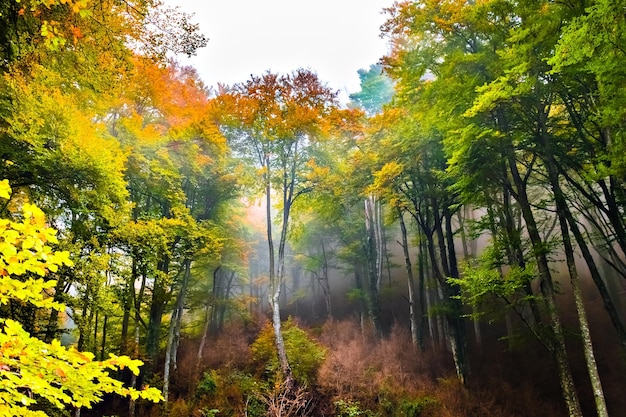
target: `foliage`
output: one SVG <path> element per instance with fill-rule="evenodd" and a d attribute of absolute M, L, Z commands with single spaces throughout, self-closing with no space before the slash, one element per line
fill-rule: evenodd
<path fill-rule="evenodd" d="M 217 376 L 214 370 L 209 373 L 205 372 L 202 377 L 196 389 L 196 396 L 210 395 L 214 395 L 217 390 L 217 380 L 216 382 Z"/>
<path fill-rule="evenodd" d="M 217 409 L 210 409 L 206 408 L 201 411 L 203 416 L 204 417 L 214 417 L 221 412 Z"/>
<path fill-rule="evenodd" d="M 371 411 L 367 410 L 362 410 L 359 402 L 353 401 L 337 400 L 334 404 L 336 408 L 336 415 L 340 417 L 370 416 L 372 416 Z"/>
<path fill-rule="evenodd" d="M 309 385 L 315 382 L 318 370 L 325 358 L 326 353 L 326 349 L 310 338 L 306 331 L 297 326 L 293 319 L 289 318 L 282 326 L 285 345 L 287 355 L 290 361 L 294 377 L 299 383 Z M 276 353 L 276 347 L 273 327 L 269 322 L 262 329 L 258 337 L 254 342 L 251 347 L 254 359 L 265 366 L 265 370 L 270 378 L 281 370 Z"/>
<path fill-rule="evenodd" d="M 400 400 L 400 401 L 395 408 L 395 412 L 391 415 L 399 417 L 417 417 L 421 415 L 425 411 L 431 408 L 438 403 L 437 399 L 429 396 L 416 399 L 412 399 L 408 398 Z"/>
<path fill-rule="evenodd" d="M 205 410 L 219 410 L 220 414 L 227 415 L 239 415 L 243 414 L 253 417 L 266 416 L 267 408 L 261 399 L 262 395 L 267 389 L 267 385 L 252 376 L 237 369 L 232 369 L 229 365 L 228 369 L 222 368 L 205 372 L 196 389 L 195 393 L 198 406 Z"/>
<path fill-rule="evenodd" d="M 372 116 L 382 111 L 383 105 L 389 103 L 393 97 L 393 82 L 389 76 L 384 73 L 382 65 L 378 64 L 372 64 L 368 70 L 362 69 L 358 70 L 360 81 L 361 91 L 356 93 L 350 94 L 351 104 L 355 105 L 363 109 L 368 116 Z"/>
<path fill-rule="evenodd" d="M 162 61 L 173 54 L 181 54 L 194 55 L 197 49 L 206 46 L 207 38 L 198 32 L 199 26 L 192 22 L 191 16 L 177 8 L 167 7 L 159 0 L 135 0 L 127 2 L 124 7 L 115 2 L 110 1 L 94 2 L 86 0 L 8 0 L 0 4 L 0 20 L 2 28 L 0 32 L 0 56 L 4 55 L 2 62 L 9 61 L 24 53 L 42 46 L 48 50 L 58 52 L 78 47 L 102 37 L 104 31 L 109 32 L 105 35 L 111 43 L 123 42 L 143 54 Z M 95 28 L 101 32 L 97 36 L 93 32 Z"/>
<path fill-rule="evenodd" d="M 473 315 L 476 320 L 481 316 L 486 315 L 492 320 L 499 318 L 506 313 L 506 309 L 502 309 L 499 305 L 494 305 L 493 298 L 498 298 L 504 301 L 509 307 L 516 308 L 528 307 L 530 301 L 534 301 L 538 298 L 528 294 L 524 291 L 537 276 L 536 267 L 532 262 L 523 267 L 515 265 L 506 268 L 506 273 L 497 268 L 501 261 L 501 257 L 495 245 L 487 246 L 482 254 L 474 259 L 467 260 L 463 266 L 461 278 L 448 278 L 448 281 L 460 286 L 462 291 L 461 297 L 467 305 L 471 305 L 477 308 Z"/>
<path fill-rule="evenodd" d="M 106 361 L 93 361 L 94 355 L 63 346 L 56 340 L 46 343 L 28 334 L 17 321 L 3 318 L 0 340 L 0 411 L 3 415 L 26 416 L 45 416 L 44 411 L 32 411 L 31 407 L 43 398 L 56 408 L 63 409 L 67 406 L 90 408 L 92 404 L 101 400 L 104 394 L 113 393 L 137 399 L 142 398 L 157 402 L 161 397 L 158 390 L 151 388 L 141 391 L 125 388 L 122 382 L 111 377 L 108 372 L 127 368 L 137 375 L 141 361 L 122 356 L 111 355 Z M 0 233 L 2 249 L 0 253 L 0 303 L 5 304 L 14 299 L 39 306 L 60 310 L 64 307 L 44 298 L 44 290 L 54 288 L 55 281 L 28 278 L 26 286 L 13 276 L 22 276 L 30 273 L 44 276 L 49 271 L 55 271 L 62 265 L 72 266 L 67 252 L 56 252 L 48 245 L 56 243 L 56 231 L 46 226 L 44 214 L 35 206 L 24 202 L 22 209 L 23 220 L 17 223 L 3 218 Z M 1 181 L 0 186 L 0 197 L 6 198 L 10 196 L 10 188 L 7 181 Z"/>

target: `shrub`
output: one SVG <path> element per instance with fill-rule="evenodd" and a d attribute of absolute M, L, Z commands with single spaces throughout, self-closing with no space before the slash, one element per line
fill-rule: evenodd
<path fill-rule="evenodd" d="M 205 372 L 197 387 L 196 394 L 199 398 L 205 395 L 214 395 L 217 391 L 218 385 L 217 381 L 218 377 L 215 371 Z"/>
<path fill-rule="evenodd" d="M 189 416 L 191 413 L 192 407 L 183 399 L 177 399 L 171 406 L 169 413 L 169 417 L 182 417 Z"/>
<path fill-rule="evenodd" d="M 353 401 L 349 401 L 339 400 L 334 403 L 336 415 L 339 417 L 345 417 L 368 416 L 372 416 L 371 411 L 367 410 L 363 411 L 359 402 Z"/>
<path fill-rule="evenodd" d="M 395 415 L 399 417 L 416 417 L 421 416 L 426 409 L 434 407 L 437 403 L 437 400 L 431 397 L 426 396 L 414 400 L 408 399 L 403 400 L 398 404 L 397 411 Z"/>
<path fill-rule="evenodd" d="M 297 326 L 291 318 L 282 324 L 283 335 L 287 357 L 289 358 L 294 377 L 300 384 L 309 385 L 315 382 L 318 370 L 323 362 L 326 354 L 326 349 L 318 343 L 312 340 L 306 332 Z M 251 347 L 254 360 L 264 365 L 264 369 L 270 377 L 280 373 L 280 365 L 278 360 L 273 327 L 271 323 L 266 323 L 259 335 Z"/>

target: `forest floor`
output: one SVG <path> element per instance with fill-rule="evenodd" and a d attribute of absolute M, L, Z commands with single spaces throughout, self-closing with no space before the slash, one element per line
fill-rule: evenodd
<path fill-rule="evenodd" d="M 412 345 L 409 332 L 400 326 L 393 327 L 383 340 L 377 340 L 368 329 L 362 330 L 355 320 L 329 322 L 317 327 L 305 328 L 309 336 L 326 351 L 325 358 L 317 370 L 317 377 L 297 397 L 299 414 L 294 411 L 292 415 L 331 416 L 367 416 L 508 417 L 548 416 L 559 417 L 566 415 L 553 367 L 545 353 L 531 345 L 488 352 L 476 346 L 472 348 L 472 381 L 465 387 L 456 379 L 450 353 L 430 343 L 423 352 Z M 250 324 L 231 324 L 208 344 L 198 362 L 198 339 L 184 339 L 180 347 L 178 365 L 171 384 L 169 406 L 139 406 L 139 415 L 145 417 L 265 416 L 270 407 L 296 410 L 280 394 L 280 384 L 267 374 L 267 365 L 255 360 L 251 347 L 262 326 L 260 321 Z M 124 415 L 124 405 L 106 403 L 88 415 Z M 593 415 L 593 399 L 581 394 L 581 400 L 589 415 Z M 611 406 L 617 412 L 622 406 L 618 401 Z"/>
<path fill-rule="evenodd" d="M 304 328 L 311 339 L 325 350 L 325 358 L 317 370 L 315 379 L 295 397 L 288 400 L 280 396 L 281 386 L 267 371 L 268 365 L 255 359 L 251 347 L 262 326 L 262 322 L 230 324 L 206 346 L 198 363 L 198 340 L 184 339 L 181 344 L 177 369 L 172 379 L 169 405 L 139 407 L 139 417 L 266 416 L 268 409 L 282 409 L 282 415 L 397 417 L 495 417 L 566 416 L 554 367 L 548 355 L 541 348 L 526 341 L 518 347 L 502 340 L 497 351 L 485 351 L 475 345 L 471 347 L 472 378 L 468 386 L 461 385 L 455 376 L 451 355 L 445 348 L 429 343 L 424 352 L 412 345 L 409 331 L 402 326 L 394 326 L 382 340 L 377 340 L 369 329 L 362 330 L 356 320 L 330 321 L 318 327 Z M 611 404 L 611 394 L 607 395 L 611 414 L 621 416 L 624 404 L 619 391 L 620 381 L 614 381 L 617 386 L 609 388 L 616 398 Z M 582 382 L 581 399 L 586 415 L 596 415 L 588 387 Z M 111 415 L 113 404 L 102 404 L 108 411 L 103 415 Z M 123 405 L 118 404 L 119 416 L 125 415 Z"/>

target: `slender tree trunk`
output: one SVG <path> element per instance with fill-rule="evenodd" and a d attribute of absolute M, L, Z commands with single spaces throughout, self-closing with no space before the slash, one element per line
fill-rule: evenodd
<path fill-rule="evenodd" d="M 497 242 L 499 230 L 506 243 L 504 245 L 506 255 L 509 265 L 517 266 L 523 269 L 527 266 L 522 246 L 520 221 L 516 221 L 512 201 L 511 191 L 512 187 L 508 177 L 506 165 L 502 166 L 502 177 L 504 181 L 502 192 L 501 220 L 499 226 L 495 221 L 496 215 L 493 206 L 489 205 L 487 209 L 492 233 L 492 238 Z M 540 312 L 536 300 L 535 294 L 529 279 L 524 286 L 524 291 L 528 300 L 528 306 L 531 316 L 526 313 L 524 306 L 520 313 L 523 317 L 525 323 L 535 332 L 542 321 Z M 509 313 L 507 312 L 506 320 L 508 337 L 512 336 L 513 329 Z M 497 265 L 501 277 L 505 277 L 501 265 Z M 509 343 L 512 343 L 512 339 L 509 339 Z"/>
<path fill-rule="evenodd" d="M 51 309 L 44 340 L 46 343 L 50 343 L 56 336 L 58 332 L 59 311 L 56 309 Z M 53 298 L 54 302 L 62 303 L 63 299 L 63 294 L 65 294 L 65 280 L 61 278 L 57 282 L 55 289 Z"/>
<path fill-rule="evenodd" d="M 131 290 L 125 289 L 127 294 L 124 301 L 123 306 L 122 326 L 120 340 L 120 354 L 123 355 L 127 354 L 128 348 L 128 332 L 130 320 L 131 307 L 128 292 Z"/>
<path fill-rule="evenodd" d="M 165 313 L 165 309 L 167 304 L 168 292 L 161 278 L 155 277 L 153 284 L 152 296 L 150 306 L 146 342 L 146 355 L 147 357 L 145 369 L 145 375 L 149 377 L 155 371 L 157 362 L 162 319 Z M 158 262 L 158 270 L 160 273 L 169 274 L 169 259 L 167 255 L 164 255 L 164 259 Z"/>
<path fill-rule="evenodd" d="M 280 304 L 281 285 L 283 269 L 280 262 L 285 260 L 281 255 L 283 246 L 283 234 L 281 231 L 281 241 L 279 245 L 278 271 L 276 268 L 275 255 L 272 232 L 272 219 L 271 212 L 272 204 L 271 200 L 270 163 L 270 156 L 268 152 L 265 157 L 265 167 L 267 171 L 265 175 L 266 199 L 266 211 L 267 233 L 269 256 L 269 276 L 271 296 L 270 303 L 272 310 L 272 321 L 280 366 L 285 380 L 287 391 L 291 391 L 294 387 L 294 382 L 292 372 L 287 355 L 281 327 Z M 285 238 L 287 224 L 285 224 L 288 219 L 288 214 L 284 212 L 289 207 L 283 207 L 283 227 Z M 286 199 L 287 190 L 283 187 L 283 199 Z"/>
<path fill-rule="evenodd" d="M 565 214 L 566 214 L 569 226 L 574 236 L 589 269 L 592 278 L 602 298 L 604 307 L 607 312 L 620 341 L 622 349 L 626 350 L 626 330 L 622 321 L 619 313 L 612 299 L 609 291 L 598 269 L 593 257 L 581 232 L 576 221 L 568 209 Z"/>
<path fill-rule="evenodd" d="M 408 292 L 409 310 L 409 316 L 411 332 L 412 342 L 414 346 L 418 346 L 419 342 L 418 329 L 419 329 L 416 311 L 415 294 L 415 289 L 412 266 L 410 258 L 406 224 L 405 223 L 402 210 L 398 207 L 397 210 L 397 214 L 400 222 L 402 242 L 399 243 L 403 249 L 405 260 L 405 266 L 407 273 Z"/>
<path fill-rule="evenodd" d="M 163 398 L 166 405 L 168 401 L 169 389 L 170 375 L 172 356 L 172 349 L 174 345 L 175 331 L 176 324 L 178 321 L 180 312 L 177 306 L 173 310 L 171 316 L 166 349 L 165 355 L 165 359 L 163 379 L 164 379 L 162 391 Z"/>
<path fill-rule="evenodd" d="M 221 297 L 222 266 L 223 265 L 219 265 L 213 272 L 212 294 L 211 295 L 212 300 L 209 318 L 209 332 L 212 336 L 216 336 L 218 333 L 218 314 L 217 312 Z"/>
<path fill-rule="evenodd" d="M 373 196 L 369 196 L 365 201 L 366 248 L 369 280 L 368 281 L 368 309 L 377 337 L 381 339 L 383 334 L 382 329 L 380 313 L 380 297 L 379 292 L 381 280 L 382 268 L 382 254 L 380 250 L 378 235 L 379 228 L 377 224 L 377 202 Z"/>
<path fill-rule="evenodd" d="M 626 352 L 626 329 L 605 282 L 598 269 L 595 261 L 577 221 L 572 214 L 569 206 L 565 205 L 564 214 L 567 220 L 570 229 L 575 238 L 577 244 L 588 267 L 592 279 L 602 299 L 604 307 L 607 312 L 623 348 Z M 604 207 L 598 211 L 601 213 L 608 215 L 616 210 L 616 205 L 613 201 L 605 212 Z M 609 222 L 614 226 L 621 223 L 621 219 L 614 219 Z M 606 186 L 603 188 L 605 197 L 610 194 Z M 558 168 L 563 172 L 562 166 Z M 604 180 L 599 182 L 605 184 Z M 593 202 L 593 198 L 588 200 Z M 616 217 L 611 214 L 610 217 Z M 579 189 L 580 186 L 575 188 Z"/>
<path fill-rule="evenodd" d="M 326 309 L 327 318 L 332 320 L 332 303 L 330 287 L 329 278 L 329 269 L 328 258 L 325 246 L 322 239 L 321 246 L 323 259 L 322 268 L 322 280 L 323 282 L 322 289 L 324 293 Z"/>
<path fill-rule="evenodd" d="M 380 223 L 380 232 L 382 252 L 384 254 L 384 258 L 388 281 L 389 285 L 392 283 L 391 262 L 391 255 L 387 248 L 387 244 L 386 229 L 382 220 Z M 382 217 L 382 208 L 379 203 L 379 208 L 381 212 L 378 216 Z"/>
<path fill-rule="evenodd" d="M 451 347 L 449 343 L 449 337 L 447 321 L 443 313 L 437 313 L 436 316 L 437 329 L 438 345 L 443 346 L 446 352 L 449 352 Z M 436 289 L 436 293 L 434 305 L 441 305 L 445 304 L 446 300 L 441 284 L 437 279 L 432 279 Z M 456 369 L 456 362 L 455 367 Z"/>
<path fill-rule="evenodd" d="M 232 284 L 236 275 L 235 271 L 229 271 L 227 277 L 219 307 L 218 326 L 218 330 L 220 333 L 223 329 L 225 318 L 225 314 L 227 310 L 231 292 L 232 288 Z"/>
<path fill-rule="evenodd" d="M 418 232 L 418 237 L 419 241 L 418 248 L 418 262 L 419 282 L 418 286 L 419 298 L 419 308 L 418 312 L 420 320 L 419 319 L 418 334 L 418 344 L 423 352 L 425 349 L 425 345 L 424 340 L 425 334 L 425 328 L 428 323 L 431 339 L 434 343 L 433 327 L 432 318 L 429 312 L 430 307 L 429 294 L 425 284 L 426 282 L 426 277 L 425 273 L 426 269 L 426 260 L 423 248 L 423 236 L 421 232 Z"/>
<path fill-rule="evenodd" d="M 376 254 L 377 276 L 378 277 L 377 284 L 377 288 L 380 295 L 381 286 L 382 286 L 383 273 L 384 265 L 387 253 L 386 248 L 386 244 L 384 236 L 384 223 L 382 215 L 382 203 L 377 199 L 374 204 L 375 214 L 375 229 L 376 247 L 377 249 Z"/>
<path fill-rule="evenodd" d="M 468 245 L 467 238 L 464 221 L 464 213 L 459 212 L 457 215 L 458 217 L 460 234 L 464 258 L 466 261 L 471 258 L 474 254 L 470 252 Z M 477 312 L 476 307 L 473 303 L 471 307 L 472 311 L 472 319 L 475 338 L 477 346 L 481 347 L 482 341 L 482 337 L 481 333 L 480 324 L 476 314 Z M 463 210 L 465 213 L 468 209 L 464 205 Z"/>
<path fill-rule="evenodd" d="M 93 354 L 94 354 L 94 358 L 98 356 L 98 341 L 97 334 L 98 336 L 99 318 L 99 311 L 95 310 L 95 316 L 93 332 L 93 337 L 91 345 Z M 95 308 L 95 304 L 94 307 Z"/>
<path fill-rule="evenodd" d="M 168 400 L 170 375 L 171 368 L 176 368 L 176 364 L 177 348 L 178 344 L 177 339 L 179 335 L 183 311 L 190 274 L 191 259 L 186 259 L 184 263 L 184 270 L 183 281 L 171 316 L 167 342 L 164 368 L 163 385 L 162 391 L 165 404 Z"/>
<path fill-rule="evenodd" d="M 571 370 L 568 362 L 564 336 L 556 306 L 554 286 L 546 254 L 546 249 L 539 232 L 526 191 L 526 185 L 518 171 L 514 155 L 508 154 L 509 167 L 515 188 L 515 197 L 522 212 L 537 264 L 540 282 L 540 287 L 549 317 L 549 322 L 552 333 L 552 352 L 556 360 L 562 392 L 570 417 L 583 417 Z"/>
<path fill-rule="evenodd" d="M 554 168 L 553 162 L 549 158 L 546 162 L 550 181 L 555 199 L 556 207 L 569 274 L 574 296 L 575 304 L 579 320 L 585 360 L 593 391 L 598 417 L 608 417 L 608 413 L 602 386 L 594 354 L 590 331 L 582 295 L 578 273 L 575 265 L 574 250 L 570 237 L 568 228 L 566 211 L 568 211 L 566 199 L 560 187 L 558 174 Z"/>
<path fill-rule="evenodd" d="M 603 206 L 601 207 L 606 214 L 612 226 L 617 241 L 623 253 L 626 253 L 626 229 L 624 225 L 624 218 L 616 200 L 615 190 L 619 188 L 614 177 L 610 177 L 608 186 L 605 180 L 601 180 L 598 182 L 603 192 L 604 199 Z"/>
<path fill-rule="evenodd" d="M 196 368 L 198 368 L 203 355 L 203 351 L 208 337 L 210 320 L 209 319 L 210 304 L 208 302 L 205 306 L 205 319 L 204 324 L 203 331 L 200 344 L 197 353 L 197 359 Z"/>
<path fill-rule="evenodd" d="M 137 256 L 133 253 L 131 256 L 131 275 L 129 279 L 126 283 L 125 294 L 123 308 L 123 314 L 121 334 L 120 354 L 124 355 L 128 353 L 128 334 L 130 323 L 131 311 L 134 307 L 135 289 L 135 284 L 139 276 L 139 273 L 137 265 Z"/>
<path fill-rule="evenodd" d="M 102 336 L 100 350 L 100 360 L 103 361 L 105 360 L 105 352 L 107 337 L 107 331 L 108 315 L 105 315 L 103 321 Z"/>
<path fill-rule="evenodd" d="M 426 247 L 429 257 L 430 271 L 432 272 L 434 285 L 438 296 L 438 300 L 445 302 L 445 296 L 441 287 L 441 282 L 443 281 L 443 277 L 439 268 L 435 248 L 434 240 L 432 234 L 426 234 Z M 437 332 L 437 339 L 440 345 L 442 342 L 442 338 L 445 338 L 444 324 L 443 323 L 441 314 L 436 314 Z M 448 344 L 444 342 L 446 348 Z M 437 305 L 436 301 L 433 305 Z"/>
<path fill-rule="evenodd" d="M 469 369 L 465 345 L 463 324 L 457 303 L 459 300 L 453 298 L 458 290 L 453 288 L 447 283 L 446 279 L 452 271 L 458 276 L 458 271 L 456 268 L 456 258 L 452 253 L 450 242 L 447 246 L 443 230 L 443 225 L 436 211 L 434 213 L 436 233 L 438 238 L 438 246 L 442 260 L 441 264 L 445 269 L 445 276 L 438 267 L 437 254 L 433 234 L 426 233 L 427 239 L 427 246 L 430 258 L 431 265 L 442 301 L 448 305 L 451 310 L 445 314 L 445 323 L 443 323 L 443 334 L 447 339 L 447 346 L 451 349 L 458 378 L 464 384 L 468 382 L 468 373 Z M 437 204 L 433 204 L 433 210 L 437 209 Z M 449 256 L 451 256 L 452 263 L 448 263 Z"/>
<path fill-rule="evenodd" d="M 138 317 L 139 313 L 137 311 L 136 316 L 135 322 L 134 345 L 134 358 L 138 357 L 139 353 L 140 334 L 139 329 L 139 321 Z M 129 404 L 129 417 L 134 417 L 136 408 L 136 401 L 131 397 Z M 133 372 L 131 379 L 131 388 L 136 390 L 137 386 L 137 376 Z"/>
<path fill-rule="evenodd" d="M 133 357 L 137 358 L 139 355 L 140 331 L 141 315 L 141 304 L 144 294 L 146 286 L 146 275 L 142 273 L 142 280 L 138 295 L 134 300 L 134 308 L 135 312 L 134 319 L 135 324 L 134 333 L 134 348 Z M 135 400 L 131 398 L 129 404 L 129 417 L 135 417 L 136 402 Z M 137 382 L 138 376 L 134 373 L 132 373 L 131 380 L 131 388 L 135 389 L 137 386 Z"/>
<path fill-rule="evenodd" d="M 465 327 L 465 321 L 463 317 L 463 308 L 460 296 L 460 289 L 458 285 L 450 283 L 446 281 L 445 286 L 447 293 L 448 301 L 452 307 L 452 311 L 448 315 L 454 343 L 453 353 L 455 354 L 458 375 L 464 385 L 469 384 L 470 370 L 469 355 L 467 351 L 467 347 Z M 455 278 L 459 278 L 458 266 L 454 241 L 454 234 L 452 228 L 452 214 L 447 206 L 443 210 L 445 221 L 445 234 L 448 256 L 450 277 Z"/>

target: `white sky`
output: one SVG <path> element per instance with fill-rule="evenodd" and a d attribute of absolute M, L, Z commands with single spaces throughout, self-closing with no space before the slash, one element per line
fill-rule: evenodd
<path fill-rule="evenodd" d="M 165 0 L 168 5 L 180 6 L 183 11 L 195 14 L 193 21 L 199 23 L 201 31 L 209 38 L 208 46 L 199 50 L 198 55 L 188 60 L 183 56 L 178 58 L 182 64 L 195 66 L 207 86 L 214 86 L 218 83 L 231 84 L 247 81 L 251 74 L 259 75 L 269 70 L 280 73 L 287 73 L 299 68 L 305 68 L 315 71 L 321 80 L 335 90 L 341 90 L 340 100 L 346 100 L 348 94 L 359 91 L 358 69 L 367 68 L 378 61 L 387 51 L 386 40 L 379 38 L 380 26 L 386 19 L 381 9 L 393 5 L 393 0 Z"/>

